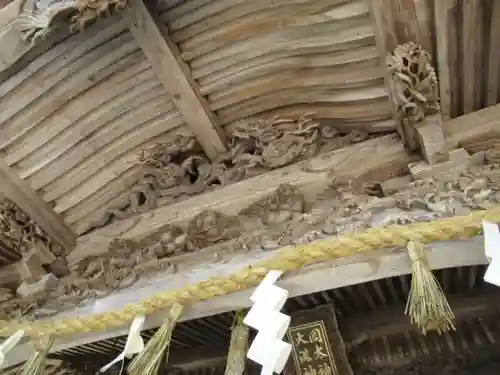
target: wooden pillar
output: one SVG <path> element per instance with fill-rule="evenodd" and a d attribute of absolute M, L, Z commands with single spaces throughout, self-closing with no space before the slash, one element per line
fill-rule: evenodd
<path fill-rule="evenodd" d="M 337 322 L 335 312 L 332 306 L 328 305 L 309 310 L 300 311 L 293 314 L 290 326 L 287 332 L 287 339 L 292 345 L 292 354 L 286 369 L 287 374 L 304 375 L 352 375 L 353 372 L 348 360 L 343 339 L 340 333 Z"/>

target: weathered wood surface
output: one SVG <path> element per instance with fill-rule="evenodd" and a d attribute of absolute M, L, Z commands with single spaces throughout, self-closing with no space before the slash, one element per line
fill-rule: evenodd
<path fill-rule="evenodd" d="M 291 184 L 298 187 L 309 187 L 312 193 L 323 190 L 329 183 L 333 177 L 341 179 L 370 175 L 372 180 L 380 179 L 380 181 L 399 175 L 404 172 L 408 164 L 412 159 L 405 151 L 403 146 L 395 135 L 383 137 L 340 149 L 303 162 L 260 175 L 253 178 L 170 205 L 162 207 L 144 214 L 116 222 L 79 238 L 78 246 L 70 256 L 71 260 L 79 259 L 83 254 L 97 254 L 106 250 L 111 240 L 117 237 L 126 238 L 141 238 L 167 224 L 187 222 L 202 212 L 208 210 L 215 210 L 227 215 L 235 215 L 245 208 L 270 194 L 282 184 Z"/>
<path fill-rule="evenodd" d="M 0 83 L 0 147 L 6 154 L 5 161 L 60 214 L 77 233 L 88 230 L 97 213 L 112 201 L 127 193 L 138 179 L 137 153 L 155 144 L 167 141 L 180 132 L 190 132 L 170 93 L 160 84 L 156 73 L 163 68 L 170 74 L 172 69 L 150 64 L 124 23 L 112 17 L 90 27 L 84 32 L 72 36 L 36 58 L 27 60 L 23 68 Z M 387 103 L 382 71 L 378 63 L 367 5 L 362 1 L 337 0 L 333 2 L 304 0 L 284 1 L 275 6 L 268 2 L 232 3 L 221 0 L 194 8 L 188 3 L 177 3 L 171 7 L 159 2 L 161 19 L 170 30 L 171 51 L 179 50 L 180 56 L 169 56 L 189 64 L 201 95 L 208 99 L 209 111 L 216 111 L 222 125 L 253 115 L 273 116 L 277 114 L 299 117 L 309 111 L 335 126 L 344 134 L 354 129 L 378 133 L 394 129 Z M 214 144 L 199 133 L 201 140 Z"/>
<path fill-rule="evenodd" d="M 290 296 L 295 296 L 409 273 L 411 272 L 411 262 L 405 249 L 372 252 L 312 266 L 289 274 L 278 283 L 289 291 Z M 229 274 L 250 264 L 257 260 L 272 256 L 271 252 L 258 252 L 236 257 L 225 263 L 207 263 L 206 259 L 200 258 L 200 262 L 205 264 L 202 269 L 195 267 L 190 271 L 168 276 L 159 276 L 144 283 L 139 283 L 130 289 L 119 292 L 98 301 L 59 315 L 63 316 L 84 315 L 116 309 L 145 298 L 157 292 L 175 289 L 189 283 L 203 280 L 211 276 Z M 431 268 L 437 269 L 470 265 L 485 264 L 483 237 L 477 237 L 471 239 L 451 242 L 435 243 L 428 247 L 427 255 Z M 181 317 L 181 321 L 207 316 L 248 307 L 251 303 L 249 298 L 253 290 L 250 289 L 207 301 L 200 302 L 189 307 Z M 98 333 L 74 335 L 57 341 L 52 351 L 57 351 L 95 341 L 127 334 L 127 328 Z M 31 345 L 19 345 L 8 354 L 8 361 L 12 365 L 27 359 L 32 351 Z M 147 318 L 145 329 L 162 325 L 165 313 L 161 312 Z"/>
<path fill-rule="evenodd" d="M 76 246 L 76 235 L 64 221 L 62 217 L 56 214 L 51 207 L 26 184 L 26 182 L 20 179 L 15 170 L 11 169 L 1 158 L 4 156 L 0 150 L 0 194 L 11 200 L 18 206 L 41 228 L 61 246 L 69 253 Z"/>
<path fill-rule="evenodd" d="M 405 171 L 411 159 L 401 143 L 395 136 L 385 136 L 328 153 L 311 160 L 260 175 L 256 177 L 167 206 L 159 208 L 145 214 L 120 221 L 80 238 L 77 247 L 70 257 L 75 260 L 86 254 L 98 254 L 105 250 L 112 239 L 119 236 L 125 238 L 142 237 L 166 224 L 178 222 L 187 222 L 204 210 L 216 210 L 228 215 L 232 215 L 269 194 L 280 185 L 289 183 L 308 190 L 312 193 L 319 191 L 334 177 L 338 179 L 356 177 L 367 175 L 373 181 L 382 181 L 399 175 Z M 447 147 L 453 149 L 474 144 L 473 152 L 488 148 L 487 140 L 500 129 L 498 117 L 500 104 L 448 122 L 444 125 L 448 136 Z M 481 140 L 485 143 L 481 146 L 476 143 Z"/>
<path fill-rule="evenodd" d="M 287 366 L 285 373 L 289 374 L 304 375 L 310 374 L 331 375 L 352 375 L 353 371 L 349 362 L 343 337 L 339 329 L 335 310 L 332 305 L 328 305 L 307 310 L 297 311 L 291 314 L 291 321 L 286 336 L 289 342 L 292 346 L 292 354 Z"/>
<path fill-rule="evenodd" d="M 210 158 L 215 159 L 218 155 L 227 151 L 226 142 L 217 122 L 218 120 L 206 101 L 200 94 L 198 85 L 193 79 L 189 68 L 182 59 L 177 46 L 171 39 L 165 26 L 157 19 L 157 15 L 147 8 L 145 3 L 141 0 L 132 3 L 124 12 L 123 17 L 135 39 L 142 49 L 156 74 L 170 96 L 181 115 L 197 137 L 205 152 Z"/>

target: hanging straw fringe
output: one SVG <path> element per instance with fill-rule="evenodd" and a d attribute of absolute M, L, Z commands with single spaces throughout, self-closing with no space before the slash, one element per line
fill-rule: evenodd
<path fill-rule="evenodd" d="M 247 347 L 248 343 L 249 329 L 243 323 L 244 315 L 241 311 L 236 313 L 235 320 L 232 330 L 229 350 L 227 358 L 226 366 L 224 375 L 242 375 L 245 368 Z"/>
<path fill-rule="evenodd" d="M 424 247 L 421 243 L 410 241 L 407 246 L 412 263 L 412 279 L 410 292 L 405 311 L 405 314 L 410 316 L 412 323 L 415 323 L 424 335 L 430 330 L 435 330 L 440 334 L 451 330 L 455 330 L 454 321 L 454 315 L 443 291 L 431 270 L 425 257 Z"/>
<path fill-rule="evenodd" d="M 37 348 L 35 353 L 33 355 L 24 365 L 20 375 L 41 375 L 46 373 L 46 361 L 49 351 L 53 344 L 54 340 L 50 338 L 42 341 L 41 348 Z"/>
<path fill-rule="evenodd" d="M 165 353 L 170 343 L 174 327 L 182 312 L 183 306 L 177 303 L 174 303 L 165 322 L 148 342 L 144 348 L 131 362 L 128 367 L 128 371 L 129 375 L 157 375 L 163 359 L 168 360 L 168 354 Z"/>

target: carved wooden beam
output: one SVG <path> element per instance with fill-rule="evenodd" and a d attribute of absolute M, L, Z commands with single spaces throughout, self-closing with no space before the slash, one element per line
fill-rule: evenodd
<path fill-rule="evenodd" d="M 172 95 L 172 100 L 188 125 L 194 132 L 207 155 L 213 160 L 217 155 L 226 151 L 226 143 L 223 133 L 218 126 L 215 114 L 211 110 L 199 91 L 197 84 L 192 77 L 189 67 L 182 59 L 177 46 L 169 37 L 167 29 L 147 7 L 143 0 L 131 1 L 129 6 L 123 11 L 123 17 L 130 29 L 168 93 Z"/>
<path fill-rule="evenodd" d="M 88 235 L 80 237 L 78 245 L 69 257 L 74 260 L 90 254 L 101 254 L 107 252 L 109 242 L 116 237 L 129 238 L 144 237 L 165 225 L 180 222 L 186 224 L 203 211 L 204 207 L 232 216 L 270 194 L 283 184 L 291 184 L 306 190 L 311 186 L 311 194 L 317 193 L 334 178 L 346 179 L 366 175 L 370 181 L 384 182 L 382 188 L 393 190 L 384 180 L 396 177 L 403 169 L 404 174 L 411 160 L 397 136 L 385 136 L 330 152 L 315 158 L 276 170 L 215 190 L 166 206 L 155 209 L 146 214 L 115 222 Z M 447 148 L 452 149 L 463 147 L 471 154 L 489 148 L 488 142 L 495 131 L 500 135 L 500 105 L 448 121 L 445 125 L 447 136 Z M 408 176 L 402 183 L 409 183 Z"/>
<path fill-rule="evenodd" d="M 349 257 L 304 268 L 290 274 L 280 282 L 280 286 L 287 288 L 290 297 L 391 277 L 411 273 L 411 262 L 406 251 L 402 249 L 388 249 Z M 166 274 L 150 279 L 147 284 L 120 291 L 96 302 L 91 302 L 64 314 L 65 315 L 83 316 L 118 309 L 139 299 L 147 298 L 159 290 L 166 291 L 178 288 L 185 284 L 187 280 L 204 280 L 220 274 L 239 270 L 261 259 L 272 256 L 270 252 L 259 251 L 250 252 L 244 257 L 233 257 L 225 263 L 209 263 L 208 258 L 200 260 L 205 263 L 205 267 L 172 275 Z M 428 247 L 427 256 L 433 269 L 438 269 L 488 263 L 484 253 L 483 237 L 476 237 L 471 239 L 433 244 Z M 250 289 L 194 304 L 182 315 L 180 320 L 184 321 L 249 307 L 251 303 L 249 298 L 254 289 Z M 55 343 L 52 353 L 91 342 L 127 335 L 128 327 L 124 328 L 102 332 L 85 334 L 78 334 L 62 338 Z M 13 365 L 26 360 L 33 352 L 32 344 L 18 345 L 7 356 L 8 364 Z M 157 327 L 164 323 L 165 312 L 160 312 L 147 317 L 145 329 Z M 200 258 L 200 254 L 193 254 L 195 258 Z"/>
<path fill-rule="evenodd" d="M 70 255 L 70 262 L 90 254 L 106 253 L 110 241 L 118 235 L 122 238 L 143 238 L 168 224 L 188 223 L 208 208 L 229 216 L 236 215 L 241 211 L 267 197 L 282 185 L 290 184 L 297 187 L 304 187 L 312 197 L 321 192 L 333 179 L 346 180 L 354 177 L 371 181 L 382 181 L 406 172 L 408 163 L 414 160 L 405 152 L 404 147 L 396 135 L 388 135 L 339 149 L 314 158 L 250 178 L 244 181 L 202 194 L 177 203 L 161 207 L 144 214 L 142 218 L 134 217 L 113 223 L 79 238 L 79 244 Z"/>
<path fill-rule="evenodd" d="M 73 249 L 76 243 L 76 237 L 74 233 L 66 224 L 61 216 L 57 215 L 47 203 L 40 197 L 36 193 L 25 181 L 21 180 L 17 173 L 2 160 L 0 162 L 0 195 L 2 194 L 16 205 L 49 236 L 67 252 Z"/>

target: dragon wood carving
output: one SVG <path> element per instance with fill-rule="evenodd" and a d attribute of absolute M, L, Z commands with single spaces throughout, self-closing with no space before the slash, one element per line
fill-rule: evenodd
<path fill-rule="evenodd" d="M 114 290 L 128 287 L 142 277 L 149 277 L 158 271 L 174 273 L 190 261 L 177 255 L 199 251 L 202 247 L 218 256 L 219 262 L 228 259 L 238 252 L 275 250 L 290 244 L 304 244 L 333 235 L 395 224 L 401 224 L 466 214 L 472 210 L 485 209 L 500 202 L 500 165 L 485 159 L 484 163 L 472 164 L 466 169 L 438 177 L 415 181 L 403 186 L 387 196 L 377 196 L 366 193 L 369 189 L 351 188 L 360 184 L 334 182 L 321 195 L 315 194 L 313 199 L 308 199 L 299 188 L 289 185 L 282 185 L 273 193 L 243 210 L 236 216 L 230 217 L 218 212 L 204 211 L 184 225 L 165 225 L 142 239 L 114 239 L 101 256 L 91 255 L 70 264 L 71 274 L 60 279 L 56 287 L 39 295 L 24 299 L 9 289 L 4 290 L 0 308 L 5 318 L 26 314 L 30 316 L 49 315 L 87 300 L 103 296 Z"/>
<path fill-rule="evenodd" d="M 436 113 L 440 111 L 438 82 L 436 74 L 431 64 L 431 58 L 428 52 L 423 49 L 423 47 L 412 42 L 408 42 L 396 47 L 393 53 L 388 54 L 386 62 L 391 78 L 390 82 L 392 99 L 397 109 L 397 122 L 398 130 L 405 143 L 409 145 L 410 150 L 413 151 L 417 149 L 418 143 L 414 134 L 415 125 L 423 120 L 425 116 Z"/>
<path fill-rule="evenodd" d="M 53 0 L 47 5 L 42 4 L 41 1 L 31 1 L 32 6 L 23 8 L 14 25 L 17 29 L 23 33 L 23 39 L 33 44 L 46 38 L 57 30 L 66 29 L 70 31 L 81 31 L 89 25 L 100 18 L 110 15 L 126 7 L 128 0 Z"/>
<path fill-rule="evenodd" d="M 156 207 L 166 205 L 209 190 L 225 186 L 256 175 L 314 156 L 320 152 L 328 151 L 366 140 L 368 135 L 357 130 L 342 136 L 336 128 L 314 121 L 310 115 L 304 115 L 298 121 L 276 118 L 266 120 L 252 119 L 238 122 L 230 130 L 230 151 L 211 162 L 203 155 L 196 153 L 197 144 L 193 135 L 178 134 L 169 142 L 158 145 L 142 152 L 139 158 L 143 166 L 142 176 L 129 192 L 111 202 L 105 212 L 90 224 L 89 230 L 107 225 L 114 219 L 124 219 L 151 210 Z"/>

